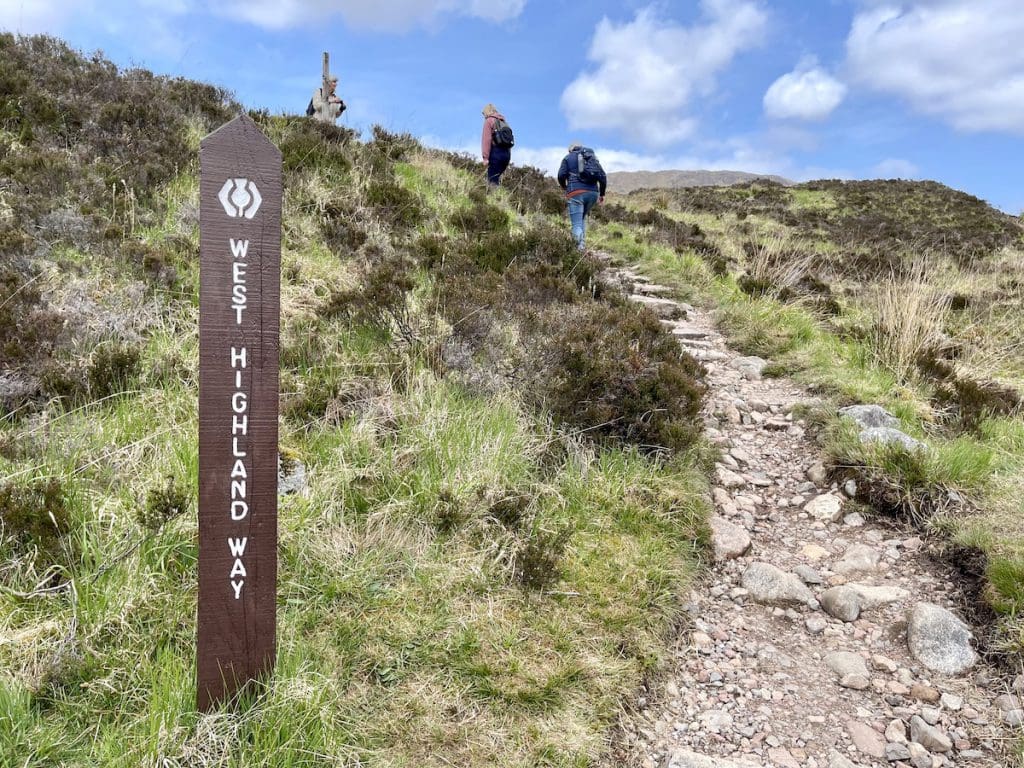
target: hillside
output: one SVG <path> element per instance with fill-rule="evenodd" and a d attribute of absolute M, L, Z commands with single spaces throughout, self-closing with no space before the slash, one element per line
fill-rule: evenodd
<path fill-rule="evenodd" d="M 83 58 L 55 39 L 0 36 L 0 244 L 0 364 L 4 415 L 0 435 L 0 765 L 37 766 L 440 764 L 437 753 L 464 765 L 589 764 L 600 757 L 622 699 L 665 655 L 664 635 L 677 619 L 677 595 L 691 577 L 707 537 L 700 429 L 701 371 L 652 316 L 625 303 L 619 290 L 598 280 L 596 264 L 580 257 L 554 213 L 563 207 L 555 184 L 530 168 L 509 172 L 506 191 L 488 197 L 481 166 L 378 129 L 366 144 L 349 132 L 299 118 L 251 114 L 284 155 L 282 271 L 278 665 L 261 694 L 204 717 L 194 711 L 197 451 L 198 143 L 239 108 L 218 89 Z"/>
<path fill-rule="evenodd" d="M 794 184 L 783 177 L 734 171 L 678 170 L 665 170 L 661 171 L 621 171 L 608 174 L 609 180 L 609 188 L 616 193 L 625 194 L 642 189 L 668 189 L 711 186 L 728 186 L 739 183 L 767 180 L 786 186 Z"/>
<path fill-rule="evenodd" d="M 673 764 L 661 740 L 689 737 L 709 753 L 767 761 L 782 746 L 825 765 L 833 748 L 878 765 L 853 743 L 848 722 L 789 707 L 803 677 L 881 735 L 888 719 L 933 718 L 915 694 L 934 684 L 977 705 L 988 733 L 978 742 L 969 715 L 941 711 L 933 751 L 940 765 L 1004 765 L 1024 754 L 995 697 L 1010 690 L 1024 654 L 1024 427 L 1020 393 L 1024 388 L 1024 228 L 980 201 L 933 183 L 821 182 L 786 187 L 770 182 L 634 192 L 595 209 L 587 254 L 575 251 L 557 184 L 535 169 L 514 166 L 490 192 L 481 163 L 375 127 L 369 139 L 301 117 L 248 113 L 283 154 L 278 660 L 274 676 L 249 695 L 202 716 L 195 711 L 199 140 L 241 110 L 223 90 L 81 56 L 53 38 L 0 36 L 0 577 L 0 766 L 583 766 Z M 857 623 L 827 614 L 816 599 L 845 581 L 837 562 L 852 541 L 885 548 L 886 561 L 913 569 L 913 584 L 967 616 L 982 660 L 966 678 L 927 673 L 905 647 L 907 603 Z M 900 644 L 899 675 L 874 668 L 859 700 L 822 668 L 802 677 L 777 660 L 790 631 L 816 663 L 825 645 Z M 784 608 L 754 599 L 742 576 L 761 557 L 800 560 L 810 542 L 825 552 L 813 598 Z M 880 404 L 923 451 L 866 444 L 836 409 L 854 403 Z M 815 518 L 802 503 L 834 495 L 848 518 Z M 749 545 L 722 555 L 723 521 Z M 740 625 L 733 636 L 709 625 L 711 608 Z M 762 355 L 755 378 L 733 365 L 741 355 Z M 727 725 L 742 703 L 759 718 Z M 772 442 L 764 455 L 739 441 Z"/>

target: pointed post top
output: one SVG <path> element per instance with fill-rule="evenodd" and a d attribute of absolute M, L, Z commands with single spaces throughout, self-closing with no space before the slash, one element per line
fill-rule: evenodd
<path fill-rule="evenodd" d="M 280 151 L 262 131 L 259 127 L 248 115 L 243 113 L 213 131 L 201 140 L 200 145 L 202 151 L 218 146 L 233 144 L 240 148 L 244 147 L 254 153 L 270 153 L 272 157 L 279 160 L 281 156 Z"/>

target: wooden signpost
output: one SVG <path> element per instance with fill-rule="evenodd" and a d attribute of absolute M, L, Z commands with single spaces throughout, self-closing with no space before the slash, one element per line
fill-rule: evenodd
<path fill-rule="evenodd" d="M 330 88 L 329 59 L 329 54 L 325 51 L 322 58 L 322 89 L 321 93 L 325 106 L 321 119 L 326 122 L 334 123 L 333 119 L 330 117 L 328 103 Z"/>
<path fill-rule="evenodd" d="M 232 697 L 251 681 L 273 673 L 276 644 L 277 511 L 280 273 L 282 178 L 281 153 L 244 114 L 204 138 L 200 152 L 200 375 L 199 398 L 199 582 L 197 648 L 197 706 L 202 712 Z"/>

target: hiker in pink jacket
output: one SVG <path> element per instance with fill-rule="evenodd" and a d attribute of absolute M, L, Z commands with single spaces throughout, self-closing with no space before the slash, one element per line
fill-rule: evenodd
<path fill-rule="evenodd" d="M 511 129 L 503 116 L 492 103 L 483 106 L 482 114 L 484 118 L 481 142 L 481 152 L 483 160 L 488 163 L 487 175 L 489 184 L 493 186 L 499 186 L 501 174 L 508 168 L 511 157 L 511 147 L 515 144 Z"/>

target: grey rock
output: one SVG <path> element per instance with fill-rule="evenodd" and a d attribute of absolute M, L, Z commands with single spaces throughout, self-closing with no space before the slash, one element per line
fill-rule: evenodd
<path fill-rule="evenodd" d="M 879 552 L 864 544 L 853 544 L 844 554 L 840 561 L 834 565 L 833 570 L 838 574 L 849 576 L 854 574 L 871 572 L 877 569 L 881 556 Z"/>
<path fill-rule="evenodd" d="M 908 748 L 905 744 L 895 743 L 888 743 L 885 748 L 885 759 L 890 762 L 895 762 L 910 759 L 910 752 Z"/>
<path fill-rule="evenodd" d="M 701 755 L 686 749 L 680 749 L 673 752 L 664 764 L 666 768 L 759 768 L 758 764 L 742 760 L 738 761 L 724 758 Z"/>
<path fill-rule="evenodd" d="M 948 736 L 939 729 L 926 723 L 920 716 L 915 715 L 910 720 L 910 740 L 922 746 L 930 752 L 944 753 L 952 749 L 952 742 Z"/>
<path fill-rule="evenodd" d="M 820 574 L 813 568 L 807 565 L 799 565 L 794 569 L 794 573 L 801 578 L 804 583 L 814 585 L 822 584 L 823 580 Z"/>
<path fill-rule="evenodd" d="M 959 757 L 963 760 L 967 761 L 972 760 L 980 760 L 985 757 L 985 753 L 981 750 L 969 749 L 959 751 Z"/>
<path fill-rule="evenodd" d="M 838 651 L 827 654 L 825 658 L 825 662 L 828 667 L 839 676 L 842 677 L 849 675 L 859 675 L 866 678 L 868 677 L 868 672 L 866 664 L 863 658 L 858 654 L 850 652 L 841 651 Z"/>
<path fill-rule="evenodd" d="M 962 709 L 963 705 L 963 698 L 947 692 L 942 694 L 940 700 L 943 707 L 948 710 L 953 711 L 958 711 Z"/>
<path fill-rule="evenodd" d="M 854 512 L 846 515 L 843 519 L 844 525 L 848 527 L 861 527 L 866 523 L 864 518 L 859 512 Z"/>
<path fill-rule="evenodd" d="M 859 433 L 859 438 L 862 443 L 877 443 L 888 446 L 898 445 L 911 453 L 927 449 L 927 445 L 896 429 L 884 427 L 866 429 Z"/>
<path fill-rule="evenodd" d="M 904 722 L 899 719 L 895 719 L 890 722 L 885 731 L 885 736 L 887 741 L 893 743 L 905 744 L 907 742 L 906 727 Z"/>
<path fill-rule="evenodd" d="M 682 317 L 685 313 L 678 303 L 670 299 L 639 294 L 632 294 L 628 296 L 629 300 L 647 307 L 652 311 L 660 318 L 668 320 L 673 320 Z"/>
<path fill-rule="evenodd" d="M 870 680 L 863 675 L 857 674 L 848 674 L 841 677 L 839 682 L 840 686 L 848 689 L 859 690 L 866 690 L 870 685 Z"/>
<path fill-rule="evenodd" d="M 858 766 L 840 753 L 834 750 L 832 750 L 829 755 L 829 759 L 828 768 L 858 768 Z"/>
<path fill-rule="evenodd" d="M 879 405 L 854 405 L 838 409 L 839 415 L 852 420 L 865 429 L 870 428 L 883 428 L 888 427 L 893 428 L 901 426 L 899 420 Z"/>
<path fill-rule="evenodd" d="M 743 477 L 736 473 L 721 465 L 716 466 L 716 475 L 718 483 L 725 488 L 736 488 L 741 487 L 747 483 Z"/>
<path fill-rule="evenodd" d="M 804 511 L 811 515 L 814 518 L 828 522 L 837 522 L 842 516 L 842 506 L 843 502 L 841 498 L 832 494 L 822 494 L 809 501 L 804 507 Z"/>
<path fill-rule="evenodd" d="M 966 624 L 948 610 L 931 603 L 921 602 L 914 606 L 908 618 L 908 645 L 912 655 L 929 669 L 949 675 L 959 675 L 974 665 L 978 658 L 972 647 L 973 636 Z"/>
<path fill-rule="evenodd" d="M 729 731 L 732 727 L 733 723 L 733 717 L 727 710 L 720 709 L 718 710 L 711 710 L 701 713 L 700 718 L 701 726 L 706 730 L 712 733 L 718 734 Z"/>
<path fill-rule="evenodd" d="M 772 565 L 762 562 L 754 562 L 747 567 L 742 576 L 742 586 L 750 592 L 752 598 L 758 603 L 783 606 L 807 604 L 814 600 L 814 595 L 800 579 L 793 574 L 787 573 Z"/>
<path fill-rule="evenodd" d="M 710 521 L 715 560 L 722 562 L 740 557 L 751 548 L 751 538 L 743 528 L 732 523 L 719 516 L 712 516 Z"/>
<path fill-rule="evenodd" d="M 818 485 L 824 484 L 827 478 L 827 472 L 823 462 L 817 462 L 806 470 L 806 475 L 808 480 Z"/>
<path fill-rule="evenodd" d="M 306 466 L 301 462 L 293 458 L 283 462 L 279 454 L 278 461 L 278 495 L 286 495 L 303 492 L 308 486 Z"/>
<path fill-rule="evenodd" d="M 809 633 L 813 635 L 821 634 L 828 627 L 828 622 L 822 617 L 818 615 L 810 615 L 805 621 L 805 625 Z"/>
<path fill-rule="evenodd" d="M 862 610 L 872 609 L 884 605 L 899 602 L 908 598 L 910 594 L 906 589 L 892 586 L 871 586 L 859 584 L 849 584 L 848 587 L 856 593 Z"/>
<path fill-rule="evenodd" d="M 819 599 L 823 610 L 831 616 L 845 622 L 853 622 L 859 617 L 861 609 L 860 601 L 856 592 L 848 586 L 837 586 L 829 589 L 820 595 Z"/>
<path fill-rule="evenodd" d="M 763 369 L 767 365 L 767 361 L 762 358 L 755 356 L 748 356 L 746 357 L 739 357 L 732 360 L 729 365 L 732 368 L 739 371 L 745 378 L 752 380 L 761 380 Z"/>
<path fill-rule="evenodd" d="M 1024 724 L 1024 709 L 1015 709 L 1003 712 L 1003 721 L 1009 726 L 1013 728 L 1021 728 Z"/>
<path fill-rule="evenodd" d="M 857 721 L 849 720 L 846 724 L 846 729 L 857 749 L 861 752 L 872 757 L 880 759 L 884 758 L 885 750 L 885 742 L 881 735 L 868 725 Z"/>
<path fill-rule="evenodd" d="M 907 745 L 910 756 L 911 765 L 915 768 L 932 768 L 932 757 L 928 750 L 918 743 L 911 742 Z"/>
<path fill-rule="evenodd" d="M 857 484 L 855 480 L 851 479 L 846 481 L 843 487 L 843 490 L 846 496 L 850 498 L 855 498 L 857 493 Z"/>

